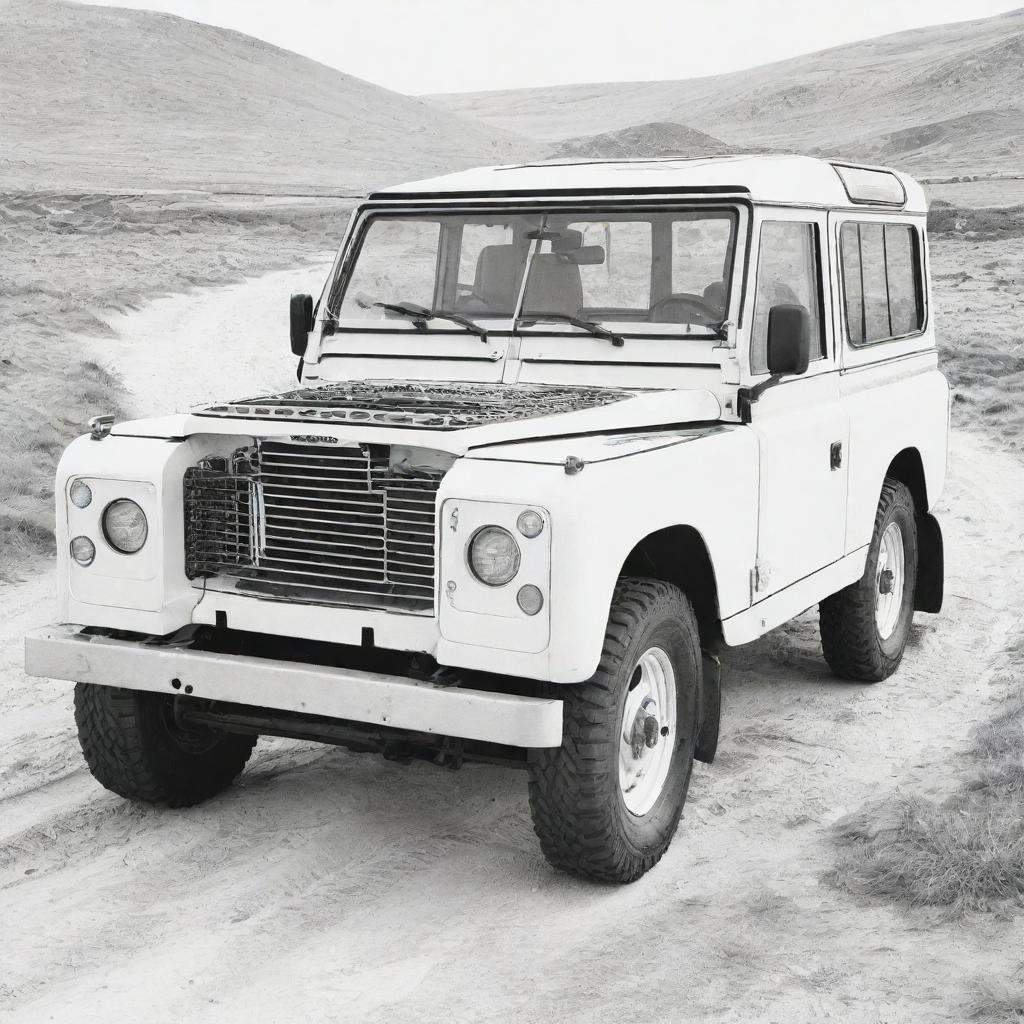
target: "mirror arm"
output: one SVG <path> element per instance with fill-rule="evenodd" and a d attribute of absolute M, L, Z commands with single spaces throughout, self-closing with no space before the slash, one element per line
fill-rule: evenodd
<path fill-rule="evenodd" d="M 765 380 L 760 382 L 747 391 L 749 402 L 755 402 L 765 391 L 779 383 L 783 379 L 784 374 L 772 374 Z"/>
<path fill-rule="evenodd" d="M 749 388 L 743 388 L 739 389 L 737 397 L 738 412 L 742 423 L 749 423 L 751 419 L 751 407 L 765 391 L 780 383 L 785 375 L 781 374 L 773 374 L 768 378 Z"/>

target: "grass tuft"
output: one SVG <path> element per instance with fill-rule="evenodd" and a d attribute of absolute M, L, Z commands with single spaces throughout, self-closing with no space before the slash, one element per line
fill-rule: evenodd
<path fill-rule="evenodd" d="M 969 1019 L 980 1024 L 1019 1024 L 1024 1021 L 1024 969 L 1019 969 L 1011 980 L 992 978 L 981 979 L 975 983 L 975 996 L 966 1008 Z"/>
<path fill-rule="evenodd" d="M 836 824 L 834 837 L 841 850 L 837 865 L 827 880 L 855 895 L 891 901 L 905 906 L 942 908 L 958 916 L 970 911 L 991 911 L 1011 901 L 1024 906 L 1024 822 L 1019 805 L 1013 812 L 998 801 L 980 799 L 973 791 L 943 804 L 901 794 L 868 805 Z"/>
<path fill-rule="evenodd" d="M 900 793 L 869 803 L 833 826 L 836 866 L 825 876 L 828 882 L 854 895 L 915 908 L 936 908 L 954 918 L 973 911 L 1012 913 L 1024 909 L 1024 682 L 1020 681 L 1024 660 L 1024 640 L 1016 640 L 1005 652 L 1009 670 L 993 682 L 1010 687 L 1010 695 L 994 718 L 975 730 L 964 762 L 972 766 L 959 791 L 943 802 Z"/>

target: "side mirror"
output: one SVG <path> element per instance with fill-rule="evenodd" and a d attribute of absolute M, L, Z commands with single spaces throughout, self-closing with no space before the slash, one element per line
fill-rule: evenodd
<path fill-rule="evenodd" d="M 303 294 L 292 294 L 290 301 L 290 334 L 291 350 L 293 354 L 300 357 L 304 355 L 308 341 L 308 336 L 314 325 L 313 314 L 313 299 L 311 295 Z"/>
<path fill-rule="evenodd" d="M 810 359 L 811 318 L 805 306 L 794 304 L 782 304 L 771 307 L 769 312 L 767 336 L 767 370 L 773 376 L 790 375 L 801 375 L 807 371 Z"/>

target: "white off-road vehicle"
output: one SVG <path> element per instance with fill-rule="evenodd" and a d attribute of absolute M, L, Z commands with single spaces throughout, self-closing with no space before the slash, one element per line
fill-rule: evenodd
<path fill-rule="evenodd" d="M 119 426 L 100 420 L 65 452 L 56 480 L 61 624 L 27 638 L 28 672 L 75 681 L 75 712 L 86 761 L 101 784 L 127 798 L 187 806 L 221 791 L 242 769 L 259 734 L 304 738 L 454 766 L 474 758 L 525 767 L 534 825 L 551 864 L 594 879 L 633 881 L 661 858 L 679 824 L 694 759 L 711 761 L 718 737 L 720 646 L 744 644 L 818 604 L 824 657 L 838 676 L 867 683 L 887 678 L 902 660 L 914 611 L 940 610 L 944 546 L 932 508 L 944 484 L 949 389 L 937 366 L 930 300 L 925 196 L 901 173 L 793 156 L 539 164 L 476 170 L 373 193 L 356 211 L 322 296 L 292 298 L 291 349 L 300 358 L 297 388 Z"/>

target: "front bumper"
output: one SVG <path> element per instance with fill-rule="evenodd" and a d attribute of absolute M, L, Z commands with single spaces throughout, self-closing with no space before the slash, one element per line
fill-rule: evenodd
<path fill-rule="evenodd" d="M 399 676 L 230 654 L 221 654 L 83 634 L 74 626 L 52 626 L 27 635 L 25 643 L 26 674 L 175 695 L 187 693 L 196 698 L 280 710 L 526 748 L 559 746 L 562 738 L 562 701 L 446 686 Z"/>

